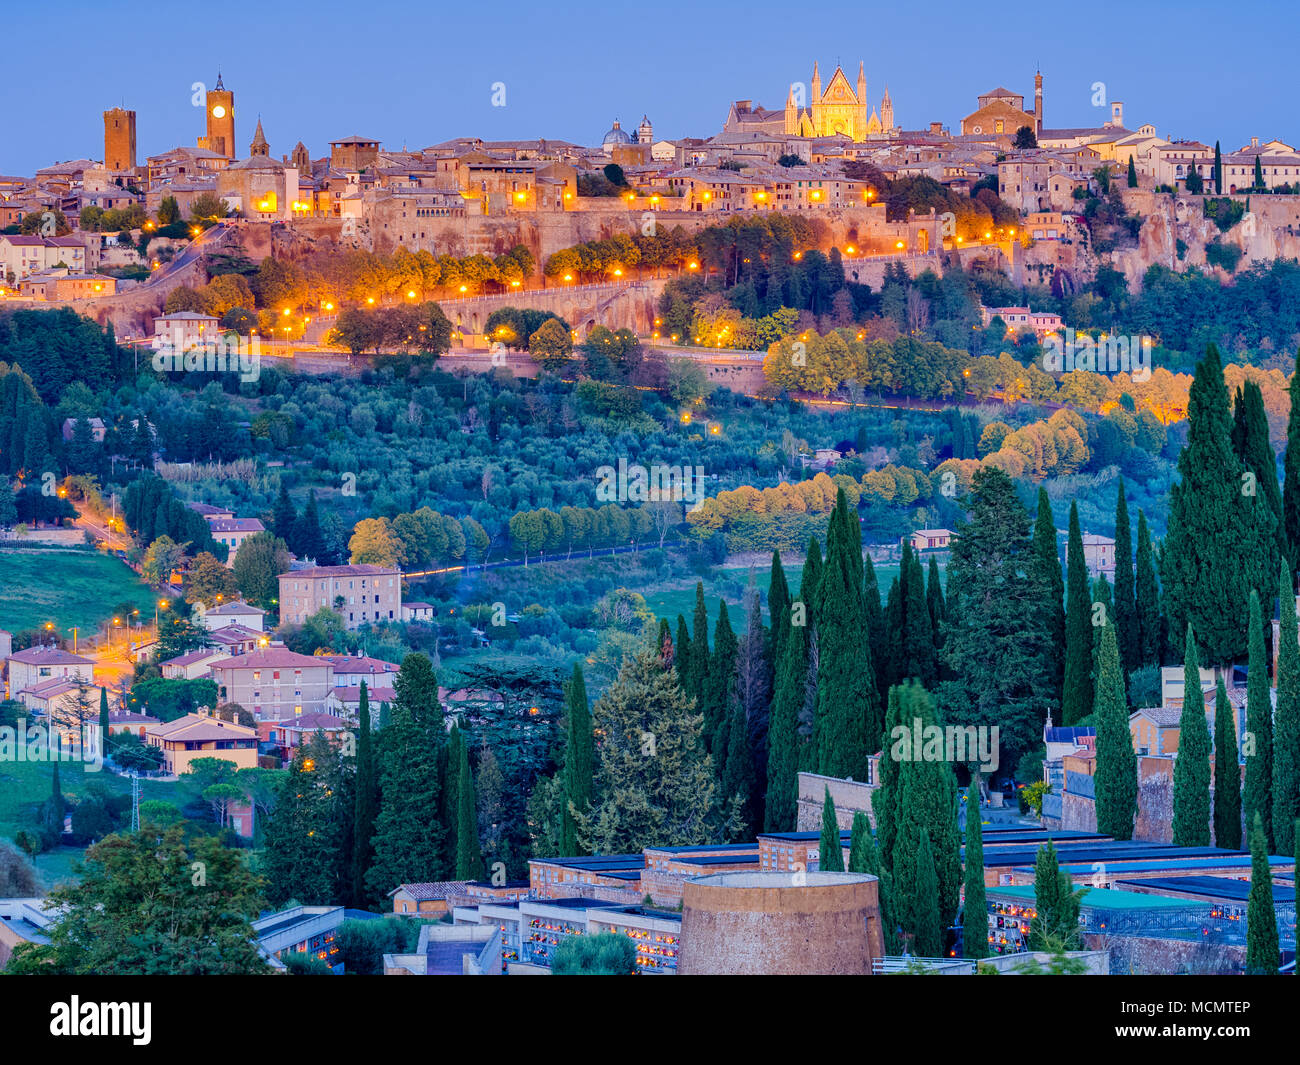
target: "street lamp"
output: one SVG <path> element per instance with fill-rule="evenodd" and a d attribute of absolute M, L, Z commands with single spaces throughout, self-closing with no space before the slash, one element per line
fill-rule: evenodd
<path fill-rule="evenodd" d="M 155 605 L 155 629 L 157 635 L 159 626 L 159 610 L 166 611 L 170 605 L 169 600 L 159 599 Z"/>

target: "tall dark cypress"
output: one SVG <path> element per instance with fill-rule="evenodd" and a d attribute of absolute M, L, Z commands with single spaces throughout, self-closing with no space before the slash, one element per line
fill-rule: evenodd
<path fill-rule="evenodd" d="M 703 711 L 705 706 L 705 685 L 710 663 L 710 654 L 708 640 L 708 616 L 704 598 L 703 583 L 698 581 L 696 589 L 693 624 L 693 635 L 691 657 L 691 678 L 688 694 L 696 699 L 697 711 Z"/>
<path fill-rule="evenodd" d="M 946 618 L 946 608 L 940 574 L 936 558 L 932 555 L 929 560 L 926 589 L 926 600 L 929 611 L 934 642 L 936 649 L 941 648 L 943 641 L 943 628 Z"/>
<path fill-rule="evenodd" d="M 1289 567 L 1292 573 L 1300 570 L 1300 348 L 1298 348 L 1295 367 L 1288 386 L 1290 404 L 1287 426 L 1287 441 L 1284 457 L 1284 475 L 1282 495 L 1283 532 L 1289 559 Z"/>
<path fill-rule="evenodd" d="M 353 905 L 364 909 L 369 900 L 365 880 L 372 858 L 372 838 L 378 803 L 378 781 L 375 771 L 370 710 L 367 684 L 363 679 L 360 688 L 358 715 L 358 735 L 356 747 L 356 778 L 352 866 L 351 870 Z"/>
<path fill-rule="evenodd" d="M 1138 538 L 1135 567 L 1136 573 L 1135 582 L 1138 666 L 1160 666 L 1164 654 L 1165 634 L 1151 540 L 1144 512 L 1140 511 L 1138 522 Z"/>
<path fill-rule="evenodd" d="M 674 665 L 676 670 L 679 684 L 688 695 L 691 693 L 692 659 L 693 648 L 685 619 L 680 613 L 677 618 Z"/>
<path fill-rule="evenodd" d="M 1277 463 L 1270 439 L 1268 422 L 1261 389 L 1257 381 L 1247 379 L 1237 391 L 1232 434 L 1233 448 L 1245 468 L 1241 493 L 1248 498 L 1254 497 L 1267 505 L 1267 512 L 1260 516 L 1261 522 L 1272 527 L 1273 537 L 1264 539 L 1261 549 L 1263 572 L 1270 576 L 1278 569 L 1279 559 L 1286 556 L 1286 537 L 1283 520 L 1281 491 L 1277 479 Z"/>
<path fill-rule="evenodd" d="M 1095 699 L 1096 742 L 1095 801 L 1098 831 L 1121 841 L 1131 839 L 1137 811 L 1137 770 L 1117 646 L 1116 630 L 1114 624 L 1103 626 Z"/>
<path fill-rule="evenodd" d="M 705 684 L 703 739 L 713 758 L 713 765 L 719 780 L 725 780 L 729 741 L 729 729 L 736 702 L 736 668 L 738 642 L 731 626 L 726 602 L 722 599 L 714 633 L 714 647 Z"/>
<path fill-rule="evenodd" d="M 1300 814 L 1300 644 L 1297 637 L 1296 597 L 1290 571 L 1283 569 L 1279 584 L 1279 646 L 1277 654 L 1276 699 L 1273 721 L 1272 797 L 1273 809 L 1272 824 L 1275 848 L 1284 855 L 1293 851 L 1295 846 L 1294 831 L 1296 817 Z"/>
<path fill-rule="evenodd" d="M 904 639 L 907 676 L 903 679 L 918 678 L 926 688 L 933 689 L 938 680 L 938 663 L 930 611 L 926 596 L 924 574 L 917 554 L 913 553 L 905 563 L 909 569 L 904 607 L 905 634 Z"/>
<path fill-rule="evenodd" d="M 1252 827 L 1250 841 L 1252 872 L 1247 914 L 1247 947 L 1245 968 L 1248 975 L 1277 975 L 1279 970 L 1279 940 L 1271 870 L 1268 858 L 1269 852 L 1258 817 Z"/>
<path fill-rule="evenodd" d="M 1052 705 L 1060 707 L 1064 679 L 1066 638 L 1065 593 L 1055 525 L 1050 503 L 1045 487 L 1039 486 L 1037 508 L 1033 535 L 1033 562 L 1042 579 L 1040 583 L 1046 590 L 1043 607 L 1044 622 L 1048 637 L 1045 644 L 1046 652 L 1050 658 L 1050 674 L 1053 682 Z M 950 592 L 949 601 L 950 611 L 952 597 Z"/>
<path fill-rule="evenodd" d="M 1193 847 L 1210 845 L 1210 742 L 1201 683 L 1196 640 L 1190 623 L 1187 627 L 1184 660 L 1184 699 L 1179 721 L 1179 750 L 1174 764 L 1172 841 L 1175 846 Z"/>
<path fill-rule="evenodd" d="M 979 959 L 989 955 L 988 937 L 989 926 L 984 879 L 983 848 L 979 785 L 973 777 L 967 792 L 964 871 L 963 928 L 963 953 L 965 957 Z"/>
<path fill-rule="evenodd" d="M 876 572 L 869 554 L 864 557 L 864 586 L 863 591 L 867 638 L 875 668 L 877 692 L 886 692 L 888 644 L 881 593 Z"/>
<path fill-rule="evenodd" d="M 578 842 L 577 827 L 571 808 L 585 814 L 593 795 L 594 739 L 584 677 L 580 665 L 575 662 L 572 676 L 566 689 L 567 737 L 563 775 L 564 782 L 561 839 L 562 856 L 578 856 L 586 853 Z"/>
<path fill-rule="evenodd" d="M 1233 711 L 1222 675 L 1217 682 L 1214 737 L 1214 785 L 1213 812 L 1215 846 L 1233 850 L 1241 849 L 1241 807 L 1240 770 L 1237 752 L 1236 731 Z"/>
<path fill-rule="evenodd" d="M 772 553 L 770 584 L 767 598 L 770 624 L 772 632 L 772 662 L 779 663 L 785 635 L 788 629 L 784 630 L 779 626 L 778 622 L 790 605 L 790 597 L 787 580 L 778 550 L 774 549 Z"/>
<path fill-rule="evenodd" d="M 1084 554 L 1077 505 L 1071 503 L 1067 557 L 1066 650 L 1061 724 L 1075 725 L 1091 712 L 1093 703 L 1092 659 L 1093 634 L 1092 615 L 1092 597 Z"/>
<path fill-rule="evenodd" d="M 468 761 L 467 746 L 462 744 L 460 750 L 458 780 L 459 799 L 458 804 L 457 855 L 455 879 L 460 880 L 479 880 L 483 878 L 483 862 L 478 831 L 476 795 L 472 772 Z"/>
<path fill-rule="evenodd" d="M 835 807 L 827 785 L 825 792 L 819 846 L 819 871 L 844 872 L 842 845 Z"/>
<path fill-rule="evenodd" d="M 1139 638 L 1137 618 L 1136 586 L 1133 561 L 1132 532 L 1127 505 L 1124 482 L 1121 476 L 1119 483 L 1116 508 L 1114 602 L 1117 637 L 1122 667 L 1126 676 L 1139 666 Z"/>
<path fill-rule="evenodd" d="M 1253 824 L 1256 817 L 1260 818 L 1267 846 L 1272 848 L 1272 756 L 1273 752 L 1272 709 L 1266 650 L 1264 640 L 1261 605 L 1258 595 L 1252 588 L 1249 603 L 1247 700 L 1246 709 L 1246 726 L 1242 746 L 1246 767 L 1242 802 L 1246 824 Z"/>
<path fill-rule="evenodd" d="M 1093 630 L 1093 657 L 1094 699 L 1097 670 L 1097 662 L 1100 651 L 1104 628 L 1115 625 L 1115 610 L 1111 586 L 1104 573 L 1099 575 L 1093 583 L 1093 606 L 1092 610 Z"/>
<path fill-rule="evenodd" d="M 893 687 L 903 679 L 906 658 L 904 646 L 905 630 L 905 582 L 908 570 L 904 566 L 890 584 L 884 614 L 884 628 L 885 661 L 882 665 L 887 687 Z"/>
<path fill-rule="evenodd" d="M 777 671 L 768 731 L 768 753 L 764 831 L 792 831 L 795 825 L 799 738 L 798 730 L 800 714 L 805 698 L 808 670 L 808 627 L 791 627 L 791 607 L 787 607 L 776 626 L 787 631 L 782 639 L 783 653 Z"/>

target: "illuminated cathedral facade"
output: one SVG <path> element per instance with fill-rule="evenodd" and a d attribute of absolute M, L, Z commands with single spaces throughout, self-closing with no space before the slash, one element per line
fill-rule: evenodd
<path fill-rule="evenodd" d="M 864 141 L 868 136 L 886 133 L 894 128 L 893 105 L 887 87 L 878 110 L 869 107 L 864 65 L 860 62 L 856 86 L 851 86 L 842 68 L 837 66 L 823 90 L 818 64 L 814 62 L 807 106 L 798 97 L 801 86 L 791 86 L 784 109 L 784 132 L 789 135 L 810 137 L 846 136 L 855 141 Z"/>

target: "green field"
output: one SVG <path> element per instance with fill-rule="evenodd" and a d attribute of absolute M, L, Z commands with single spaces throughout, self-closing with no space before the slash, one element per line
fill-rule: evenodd
<path fill-rule="evenodd" d="M 142 616 L 151 611 L 153 598 L 149 588 L 120 559 L 89 549 L 67 548 L 15 548 L 6 546 L 0 553 L 0 627 L 12 632 L 38 628 L 52 621 L 60 634 L 75 626 L 89 633 L 106 620 L 114 606 L 129 601 L 139 607 Z"/>
<path fill-rule="evenodd" d="M 17 831 L 24 826 L 32 808 L 50 797 L 53 771 L 47 762 L 0 762 L 0 838 L 12 839 Z M 130 794 L 130 780 L 106 771 L 86 772 L 80 762 L 60 762 L 60 792 L 68 799 L 84 796 L 88 782 L 97 782 L 114 793 Z M 35 864 L 46 889 L 73 878 L 72 866 L 85 855 L 82 848 L 59 847 L 36 856 Z M 188 794 L 176 781 L 141 780 L 141 800 L 159 799 L 181 805 L 188 800 Z"/>
<path fill-rule="evenodd" d="M 729 567 L 718 570 L 712 579 L 704 580 L 704 592 L 710 616 L 710 632 L 716 619 L 718 598 L 726 599 L 732 628 L 739 631 L 745 628 L 745 619 L 740 612 L 749 570 L 744 567 Z M 696 578 L 671 581 L 671 587 L 658 586 L 656 591 L 640 589 L 655 616 L 666 618 L 675 626 L 676 615 L 681 614 L 690 623 L 694 612 Z M 898 576 L 899 566 L 894 562 L 874 566 L 883 601 L 893 580 Z M 756 584 L 763 596 L 765 608 L 770 582 L 770 566 L 765 566 L 755 571 Z M 800 582 L 800 567 L 786 566 L 786 577 L 792 595 L 797 594 Z M 928 559 L 923 564 L 928 567 Z"/>

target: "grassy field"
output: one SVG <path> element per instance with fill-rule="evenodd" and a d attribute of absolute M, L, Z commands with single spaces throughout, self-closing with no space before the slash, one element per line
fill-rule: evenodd
<path fill-rule="evenodd" d="M 718 570 L 713 578 L 704 581 L 704 593 L 710 616 L 710 632 L 716 619 L 718 598 L 727 601 L 732 628 L 740 632 L 745 626 L 745 619 L 740 612 L 749 569 L 742 567 L 730 567 Z M 690 624 L 694 610 L 696 577 L 672 581 L 668 587 L 659 585 L 655 591 L 640 589 L 649 607 L 657 617 L 665 617 L 675 626 L 676 615 L 682 614 Z M 899 575 L 899 565 L 891 563 L 874 566 L 883 601 L 893 580 Z M 755 571 L 756 583 L 764 598 L 765 605 L 770 583 L 770 568 L 764 567 Z M 800 581 L 800 568 L 786 566 L 786 576 L 792 595 L 797 595 Z"/>
<path fill-rule="evenodd" d="M 51 795 L 53 768 L 48 762 L 0 762 L 0 837 L 11 839 L 24 824 L 31 809 Z M 87 772 L 79 762 L 60 762 L 60 792 L 67 798 L 78 798 L 86 794 L 87 785 L 94 782 L 115 793 L 130 795 L 130 780 L 105 771 Z M 46 889 L 74 878 L 71 867 L 85 855 L 82 848 L 59 847 L 37 856 L 35 863 Z M 159 799 L 181 805 L 187 800 L 187 794 L 178 782 L 141 780 L 141 800 Z"/>
<path fill-rule="evenodd" d="M 117 558 L 88 549 L 53 548 L 37 549 L 7 547 L 0 551 L 0 627 L 13 632 L 40 627 L 52 621 L 60 633 L 76 625 L 84 631 L 92 631 L 107 618 L 114 605 L 129 601 L 139 607 L 142 616 L 152 609 L 152 593 L 132 570 Z"/>

